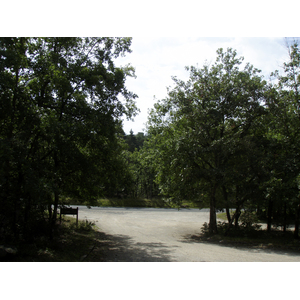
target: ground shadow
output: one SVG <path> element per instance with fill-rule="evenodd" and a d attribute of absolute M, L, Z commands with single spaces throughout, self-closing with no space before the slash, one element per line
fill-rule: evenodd
<path fill-rule="evenodd" d="M 110 235 L 103 232 L 97 232 L 93 249 L 91 251 L 86 257 L 83 261 L 116 262 L 169 262 L 173 261 L 171 254 L 172 250 L 171 247 L 166 246 L 162 243 L 135 243 L 129 236 L 121 235 Z"/>
<path fill-rule="evenodd" d="M 201 234 L 190 234 L 183 236 L 180 242 L 189 243 L 197 243 L 212 244 L 217 245 L 221 247 L 236 248 L 240 250 L 260 252 L 271 253 L 283 255 L 296 256 L 300 256 L 300 243 L 293 249 L 287 249 L 284 245 L 278 246 L 268 243 L 263 243 L 260 241 L 254 242 L 256 241 L 233 241 L 227 240 L 220 238 L 215 238 L 206 236 L 200 233 Z"/>

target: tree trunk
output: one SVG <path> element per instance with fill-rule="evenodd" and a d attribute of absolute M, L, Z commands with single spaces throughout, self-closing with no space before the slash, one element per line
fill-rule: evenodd
<path fill-rule="evenodd" d="M 228 206 L 226 206 L 226 212 L 228 223 L 232 223 L 231 222 L 230 210 Z"/>
<path fill-rule="evenodd" d="M 54 206 L 51 219 L 49 217 L 50 221 L 50 238 L 52 241 L 53 237 L 53 233 L 56 223 L 57 216 L 57 212 L 59 200 L 59 190 L 60 186 L 59 182 L 56 182 L 54 190 Z M 54 152 L 54 156 L 53 156 L 56 173 L 58 173 L 60 164 L 57 152 Z M 57 181 L 59 180 L 57 177 Z"/>
<path fill-rule="evenodd" d="M 53 218 L 54 222 L 56 222 L 57 216 L 57 212 L 59 200 L 59 194 L 57 191 L 54 193 L 55 195 L 54 194 L 55 198 L 54 205 Z"/>
<path fill-rule="evenodd" d="M 300 209 L 300 204 L 299 204 L 296 211 L 295 220 L 294 238 L 297 239 L 299 239 L 299 225 Z"/>
<path fill-rule="evenodd" d="M 28 197 L 25 199 L 26 203 L 25 201 L 24 218 L 24 236 L 26 241 L 32 241 L 33 237 L 31 233 L 30 235 L 30 229 L 29 222 L 31 210 L 31 198 L 29 194 Z"/>
<path fill-rule="evenodd" d="M 58 191 L 55 191 L 54 194 L 54 206 L 52 214 L 52 217 L 50 223 L 50 237 L 51 241 L 53 239 L 53 235 L 56 223 L 57 216 L 57 212 L 59 200 L 59 195 Z"/>
<path fill-rule="evenodd" d="M 269 200 L 268 207 L 268 212 L 267 227 L 267 231 L 269 232 L 271 231 L 272 219 L 272 214 L 273 204 L 272 200 Z"/>
<path fill-rule="evenodd" d="M 236 189 L 235 201 L 236 203 L 236 209 L 234 217 L 235 227 L 236 229 L 238 226 L 238 221 L 241 213 L 240 210 L 241 205 L 240 207 L 241 203 L 242 205 L 242 200 L 239 199 L 239 194 L 240 194 L 239 192 L 240 188 L 237 184 Z"/>
<path fill-rule="evenodd" d="M 217 234 L 218 232 L 217 228 L 216 215 L 216 202 L 215 195 L 217 187 L 215 184 L 212 188 L 210 199 L 210 214 L 209 229 L 209 233 L 212 234 Z"/>
<path fill-rule="evenodd" d="M 228 227 L 225 232 L 224 234 L 226 237 L 231 227 L 234 220 L 238 220 L 238 216 L 236 219 L 236 215 L 240 209 L 239 210 L 239 205 L 229 223 Z"/>
<path fill-rule="evenodd" d="M 52 216 L 52 204 L 50 203 L 49 202 L 48 206 L 49 220 L 49 224 L 51 222 Z"/>
<path fill-rule="evenodd" d="M 283 218 L 283 231 L 285 234 L 286 230 L 287 221 L 286 218 L 286 202 L 284 202 L 284 208 L 283 215 L 284 213 Z"/>
<path fill-rule="evenodd" d="M 227 217 L 228 223 L 231 223 L 231 218 L 229 209 L 228 198 L 228 194 L 226 190 L 225 186 L 222 186 L 223 194 L 225 202 L 226 208 L 225 206 L 226 211 L 226 215 Z"/>
<path fill-rule="evenodd" d="M 241 214 L 240 208 L 239 205 L 236 209 L 235 218 L 234 217 L 235 224 L 235 228 L 239 227 L 238 226 L 238 221 Z"/>
<path fill-rule="evenodd" d="M 21 209 L 20 201 L 22 193 L 22 187 L 23 179 L 22 166 L 20 162 L 18 164 L 18 176 L 17 183 L 15 187 L 14 203 L 13 220 L 13 232 L 16 239 L 18 235 L 17 224 L 18 222 L 19 224 L 19 216 Z"/>

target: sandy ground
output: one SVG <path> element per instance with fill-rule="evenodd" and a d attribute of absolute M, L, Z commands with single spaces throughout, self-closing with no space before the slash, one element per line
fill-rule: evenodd
<path fill-rule="evenodd" d="M 287 253 L 282 251 L 255 249 L 245 249 L 198 242 L 194 237 L 200 234 L 203 223 L 209 221 L 209 210 L 187 209 L 183 209 L 179 211 L 175 209 L 131 208 L 105 208 L 93 207 L 89 209 L 83 206 L 79 206 L 79 219 L 85 219 L 95 222 L 101 234 L 101 238 L 103 245 L 104 261 L 117 262 L 300 262 L 300 254 Z"/>

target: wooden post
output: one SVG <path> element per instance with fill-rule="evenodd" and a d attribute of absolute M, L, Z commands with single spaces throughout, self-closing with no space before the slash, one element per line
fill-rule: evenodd
<path fill-rule="evenodd" d="M 76 223 L 77 228 L 78 226 L 78 206 L 77 209 L 76 216 L 77 214 Z"/>

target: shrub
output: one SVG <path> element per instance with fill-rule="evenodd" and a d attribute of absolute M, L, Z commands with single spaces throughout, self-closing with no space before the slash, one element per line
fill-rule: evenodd
<path fill-rule="evenodd" d="M 254 227 L 256 229 L 258 228 L 254 225 L 257 223 L 258 223 L 258 216 L 257 218 L 256 214 L 249 210 L 245 210 L 245 211 L 241 213 L 240 219 L 241 225 L 242 226 L 246 228 L 249 228 Z"/>
<path fill-rule="evenodd" d="M 78 230 L 80 231 L 84 231 L 88 232 L 93 230 L 93 228 L 95 225 L 95 223 L 91 221 L 88 221 L 87 219 L 84 221 L 80 221 L 78 224 Z"/>

